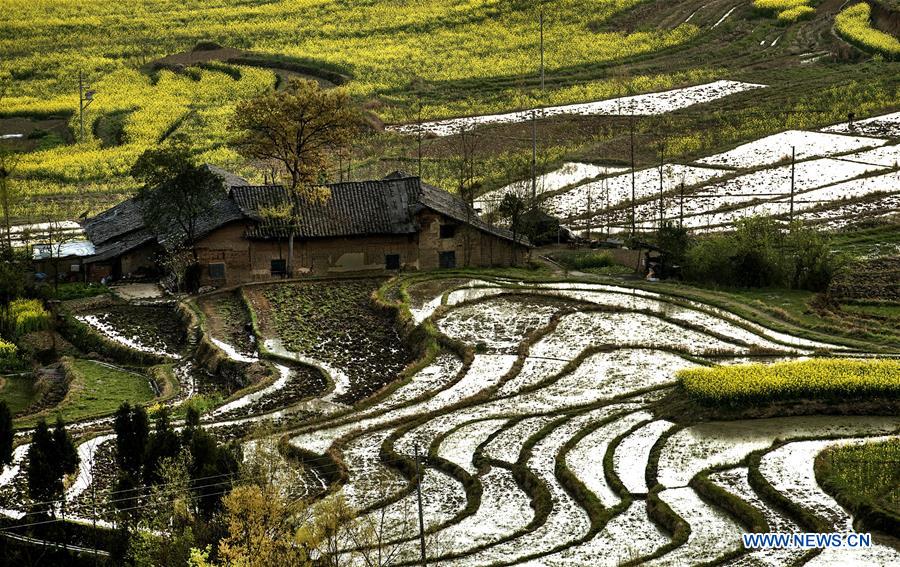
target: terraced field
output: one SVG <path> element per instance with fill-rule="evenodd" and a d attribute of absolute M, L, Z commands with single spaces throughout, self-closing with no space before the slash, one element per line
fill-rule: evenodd
<path fill-rule="evenodd" d="M 307 352 L 255 350 L 279 337 L 278 326 L 257 325 L 251 342 L 240 333 L 252 319 L 241 299 L 233 294 L 203 298 L 200 348 L 177 365 L 208 365 L 211 352 L 217 352 L 219 366 L 233 364 L 241 373 L 268 366 L 269 375 L 207 411 L 203 424 L 222 439 L 239 439 L 246 449 L 286 442 L 292 459 L 301 459 L 301 469 L 285 461 L 285 491 L 317 498 L 332 492 L 342 494 L 365 522 L 370 520 L 399 566 L 418 562 L 417 486 L 421 486 L 428 562 L 440 565 L 690 565 L 714 560 L 736 565 L 855 562 L 884 566 L 899 560 L 898 542 L 878 533 L 864 556 L 828 551 L 819 555 L 795 550 L 745 550 L 739 536 L 745 531 L 852 531 L 852 517 L 817 485 L 813 469 L 814 456 L 827 447 L 898 435 L 900 418 L 895 415 L 816 415 L 701 421 L 666 410 L 678 370 L 712 364 L 765 363 L 822 354 L 851 357 L 863 353 L 808 330 L 776 331 L 705 304 L 638 289 L 585 282 L 540 282 L 455 276 L 413 276 L 384 284 L 377 295 L 437 342 L 374 396 L 363 378 L 342 382 L 331 373 L 342 370 L 312 357 L 329 354 L 320 343 Z M 81 468 L 66 492 L 72 522 L 91 523 L 93 508 L 87 493 L 113 500 L 111 466 L 114 449 L 107 421 L 94 419 L 73 426 L 80 439 Z M 24 442 L 0 477 L 0 507 L 6 517 L 25 522 Z M 766 525 L 751 524 L 746 513 L 735 514 L 734 500 L 755 511 Z M 350 565 L 359 563 L 362 551 L 346 541 L 343 553 Z M 183 380 L 183 392 L 170 403 L 176 405 L 198 393 Z M 112 525 L 112 508 L 99 506 L 99 525 Z M 380 352 L 396 347 L 385 343 L 373 346 Z M 422 455 L 421 475 L 415 467 L 416 454 Z"/>
<path fill-rule="evenodd" d="M 671 389 L 676 369 L 711 363 L 732 364 L 750 359 L 766 361 L 804 356 L 815 351 L 849 355 L 841 345 L 793 338 L 698 304 L 688 306 L 656 294 L 592 284 L 525 284 L 510 281 L 452 279 L 411 283 L 406 289 L 413 319 L 431 322 L 466 353 L 444 352 L 377 404 L 289 433 L 289 442 L 309 456 L 309 463 L 333 460 L 346 478 L 339 489 L 352 504 L 370 515 L 392 519 L 384 533 L 404 562 L 417 562 L 413 460 L 417 451 L 426 456 L 422 490 L 429 563 L 460 565 L 572 565 L 644 562 L 662 565 L 685 565 L 726 558 L 737 564 L 790 564 L 797 555 L 743 551 L 739 538 L 745 526 L 693 487 L 694 476 L 711 470 L 710 481 L 759 510 L 774 529 L 800 529 L 768 495 L 762 496 L 748 478 L 748 456 L 763 454 L 762 465 L 750 466 L 780 493 L 817 513 L 826 506 L 830 513 L 841 509 L 810 480 L 814 452 L 780 468 L 771 465 L 801 441 L 773 449 L 785 440 L 838 437 L 854 443 L 868 436 L 895 434 L 900 426 L 897 416 L 790 417 L 687 425 L 656 418 L 656 402 Z M 862 561 L 880 565 L 900 558 L 895 541 L 881 540 Z M 837 532 L 852 529 L 846 511 L 827 516 Z M 817 441 L 808 447 L 824 447 L 837 441 Z M 690 529 L 676 528 L 682 519 Z"/>
<path fill-rule="evenodd" d="M 787 220 L 793 212 L 796 219 L 828 229 L 840 228 L 864 219 L 876 220 L 895 215 L 900 194 L 900 156 L 898 115 L 894 113 L 848 125 L 841 124 L 819 131 L 789 130 L 740 145 L 722 153 L 700 158 L 689 164 L 671 162 L 632 171 L 613 168 L 592 171 L 587 164 L 574 163 L 542 176 L 538 194 L 543 207 L 575 229 L 618 232 L 630 230 L 633 210 L 636 230 L 653 230 L 662 222 L 681 223 L 692 230 L 721 230 L 746 217 L 764 215 Z M 477 204 L 483 211 L 492 211 L 506 194 L 527 195 L 531 184 L 523 181 L 483 194 Z"/>

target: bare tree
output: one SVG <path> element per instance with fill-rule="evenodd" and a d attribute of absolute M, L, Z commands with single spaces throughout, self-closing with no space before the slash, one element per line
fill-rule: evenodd
<path fill-rule="evenodd" d="M 474 210 L 474 202 L 476 195 L 481 188 L 481 184 L 476 173 L 479 138 L 475 133 L 468 130 L 462 125 L 459 134 L 459 152 L 457 162 L 457 190 L 460 197 L 466 204 L 466 229 L 463 233 L 464 259 L 464 266 L 468 267 L 471 262 L 472 240 L 472 232 L 470 228 L 473 220 Z"/>
<path fill-rule="evenodd" d="M 4 141 L 0 141 L 0 207 L 3 213 L 7 248 L 11 250 L 12 246 L 10 218 L 11 202 L 17 194 L 12 178 L 20 159 L 20 153 Z M 10 80 L 0 75 L 0 102 L 1 104 L 10 87 Z"/>

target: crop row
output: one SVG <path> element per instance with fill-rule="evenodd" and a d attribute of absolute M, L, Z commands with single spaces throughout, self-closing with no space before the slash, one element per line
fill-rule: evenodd
<path fill-rule="evenodd" d="M 900 360 L 876 360 L 815 359 L 804 361 L 786 362 L 768 365 L 758 364 L 681 370 L 678 375 L 680 383 L 688 394 L 706 403 L 755 403 L 773 400 L 809 398 L 850 399 L 879 396 L 895 398 L 900 394 Z"/>

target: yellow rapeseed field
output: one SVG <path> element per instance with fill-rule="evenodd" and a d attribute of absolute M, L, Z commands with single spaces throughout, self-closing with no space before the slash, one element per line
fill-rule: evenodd
<path fill-rule="evenodd" d="M 873 28 L 870 23 L 871 7 L 866 3 L 858 3 L 843 10 L 835 17 L 835 30 L 848 41 L 867 51 L 878 53 L 889 58 L 900 59 L 900 40 L 889 34 Z"/>
<path fill-rule="evenodd" d="M 900 360 L 886 360 L 813 359 L 809 360 L 768 364 L 753 364 L 690 369 L 678 372 L 679 382 L 691 396 L 706 402 L 751 402 L 785 399 L 814 398 L 856 398 L 868 396 L 900 396 Z"/>

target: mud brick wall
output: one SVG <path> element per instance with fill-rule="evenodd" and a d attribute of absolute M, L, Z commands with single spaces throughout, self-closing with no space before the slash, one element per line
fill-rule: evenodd
<path fill-rule="evenodd" d="M 457 267 L 505 266 L 524 263 L 529 252 L 526 248 L 431 212 L 420 213 L 418 220 L 420 231 L 415 234 L 359 236 L 312 239 L 296 239 L 294 245 L 294 275 L 334 275 L 365 272 L 386 272 L 386 255 L 400 255 L 401 270 L 423 270 L 438 269 L 440 252 L 455 252 Z M 236 222 L 212 232 L 198 243 L 198 255 L 201 267 L 201 285 L 228 286 L 248 282 L 276 279 L 272 274 L 272 261 L 288 257 L 288 240 L 250 240 L 245 237 L 248 226 L 245 222 Z M 441 224 L 453 224 L 456 228 L 453 238 L 440 238 Z M 218 273 L 209 265 L 224 264 L 224 277 L 212 277 Z"/>

